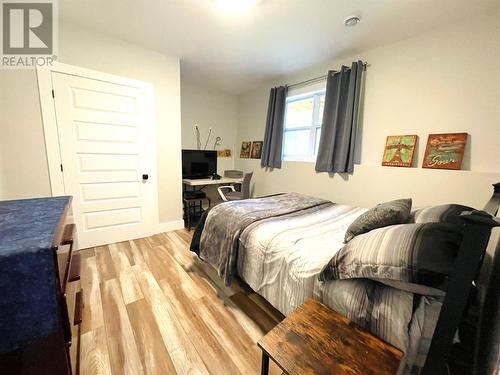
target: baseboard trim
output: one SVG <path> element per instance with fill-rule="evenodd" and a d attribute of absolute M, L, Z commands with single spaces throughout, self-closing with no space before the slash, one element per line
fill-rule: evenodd
<path fill-rule="evenodd" d="M 174 221 L 170 221 L 161 223 L 160 222 L 156 228 L 155 234 L 160 233 L 172 231 L 182 229 L 184 228 L 184 221 L 182 220 L 172 220 Z"/>

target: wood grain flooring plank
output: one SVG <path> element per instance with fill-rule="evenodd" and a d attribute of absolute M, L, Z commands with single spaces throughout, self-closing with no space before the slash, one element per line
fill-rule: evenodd
<path fill-rule="evenodd" d="M 145 238 L 151 248 L 162 245 L 161 234 L 155 234 L 155 235 Z"/>
<path fill-rule="evenodd" d="M 167 272 L 162 273 L 162 278 L 159 280 L 164 280 L 172 284 L 179 285 L 182 289 L 185 295 L 192 301 L 197 300 L 205 295 L 204 293 L 187 273 L 181 265 L 177 263 L 170 253 L 166 249 L 163 245 L 159 246 L 155 257 L 164 264 L 167 269 Z"/>
<path fill-rule="evenodd" d="M 110 361 L 107 344 L 105 328 L 103 327 L 99 327 L 81 335 L 80 371 L 80 374 L 85 375 L 112 375 Z"/>
<path fill-rule="evenodd" d="M 254 356 L 252 362 L 255 366 L 255 361 L 257 361 L 256 367 L 249 370 L 249 374 L 255 371 L 259 374 L 261 359 L 261 351 L 256 342 L 263 337 L 264 333 L 257 324 L 253 321 L 245 314 L 240 311 L 235 305 L 230 302 L 221 301 L 217 296 L 206 296 L 201 301 L 211 313 L 215 320 L 219 321 L 222 328 L 228 331 L 231 337 L 238 339 L 246 349 L 243 351 L 247 354 L 240 353 L 244 355 Z M 271 362 L 269 369 L 270 375 L 281 375 L 282 371 L 275 363 Z"/>
<path fill-rule="evenodd" d="M 180 348 L 169 354 L 176 368 L 177 374 L 202 375 L 210 374 L 200 359 L 201 368 L 199 365 L 198 367 L 191 362 L 186 360 L 186 353 L 184 349 Z"/>
<path fill-rule="evenodd" d="M 251 341 L 248 336 L 238 335 L 234 335 L 236 326 L 231 324 L 232 323 L 226 314 L 223 319 L 218 310 L 217 312 L 211 308 L 212 303 L 205 296 L 196 302 L 196 309 L 200 318 L 208 327 L 212 333 L 217 339 L 220 344 L 243 374 L 257 374 L 259 369 L 261 353 L 256 344 Z"/>
<path fill-rule="evenodd" d="M 133 241 L 128 241 L 129 246 L 131 254 L 133 259 L 134 265 L 136 265 L 144 263 L 144 258 L 141 251 L 138 247 L 136 243 Z"/>
<path fill-rule="evenodd" d="M 108 247 L 111 258 L 112 258 L 117 275 L 119 275 L 125 270 L 131 267 L 128 256 L 121 245 L 117 244 L 109 244 Z"/>
<path fill-rule="evenodd" d="M 122 293 L 125 304 L 128 304 L 143 298 L 141 290 L 134 273 L 131 268 L 134 263 L 135 263 L 131 249 L 128 241 L 122 242 L 108 245 L 109 251 L 111 257 L 119 280 Z"/>
<path fill-rule="evenodd" d="M 277 325 L 281 321 L 286 317 L 277 310 L 266 300 L 258 294 L 253 291 L 249 293 L 245 293 L 247 297 L 251 300 L 265 313 L 274 320 Z"/>
<path fill-rule="evenodd" d="M 100 289 L 102 302 L 104 307 L 103 312 L 106 330 L 107 340 L 111 366 L 113 374 L 138 375 L 143 374 L 143 370 L 133 332 L 124 303 L 120 288 L 119 281 L 115 279 L 101 283 Z"/>
<path fill-rule="evenodd" d="M 117 275 L 112 257 L 111 257 L 108 246 L 100 246 L 95 248 L 97 264 L 99 274 L 99 278 L 100 282 L 101 282 L 113 279 L 117 277 Z"/>
<path fill-rule="evenodd" d="M 82 259 L 85 258 L 90 257 L 94 257 L 95 255 L 95 248 L 93 247 L 89 248 L 88 248 L 75 251 L 75 253 L 78 253 Z"/>
<path fill-rule="evenodd" d="M 223 347 L 218 338 L 214 336 L 201 317 L 199 312 L 189 299 L 184 294 L 181 288 L 176 285 L 172 285 L 164 281 L 160 281 L 160 286 L 163 292 L 172 306 L 173 312 L 182 326 L 184 331 L 188 334 L 188 338 L 196 349 L 211 374 L 223 375 L 226 374 L 241 374 L 236 365 Z"/>
<path fill-rule="evenodd" d="M 129 265 L 132 266 L 136 264 L 133 252 L 131 248 L 130 241 L 124 241 L 122 242 L 116 243 L 116 245 L 120 250 L 123 254 L 125 254 L 128 260 Z"/>
<path fill-rule="evenodd" d="M 193 253 L 188 250 L 192 233 L 182 230 L 85 250 L 85 255 L 82 259 L 82 286 L 84 290 L 85 304 L 82 328 L 82 375 L 161 374 L 260 374 L 260 351 L 255 344 L 281 318 L 274 309 L 257 295 L 247 286 L 236 281 L 230 287 L 226 287 L 213 268 L 203 262 Z M 281 374 L 279 368 L 271 362 L 269 371 L 273 375 Z"/>
<path fill-rule="evenodd" d="M 220 291 L 229 296 L 242 291 L 242 288 L 236 280 L 232 282 L 230 286 L 225 285 L 224 281 L 220 277 L 215 269 L 207 263 L 203 262 L 197 255 L 189 250 L 190 240 L 186 241 L 186 236 L 191 239 L 191 234 L 184 230 L 176 231 L 163 233 L 163 237 L 166 243 L 171 245 L 167 249 L 174 257 L 178 263 L 183 266 L 186 271 L 200 274 L 204 276 L 207 276 L 211 283 Z M 184 236 L 180 234 L 184 232 Z"/>
<path fill-rule="evenodd" d="M 165 261 L 163 255 L 163 251 L 147 247 L 141 248 L 145 263 L 150 271 L 157 280 L 160 280 L 168 277 L 171 273 L 174 265 L 170 262 Z"/>
<path fill-rule="evenodd" d="M 157 280 L 168 280 L 173 283 L 178 284 L 192 300 L 200 298 L 204 295 L 203 292 L 186 272 L 181 265 L 177 263 L 168 250 L 166 246 L 163 244 L 154 248 L 148 248 L 142 249 L 146 263 Z"/>
<path fill-rule="evenodd" d="M 146 300 L 142 299 L 128 304 L 126 308 L 132 327 L 143 367 L 146 374 L 175 374 L 176 372 L 174 365 L 164 343 L 150 306 Z"/>
<path fill-rule="evenodd" d="M 84 304 L 81 327 L 82 333 L 88 332 L 104 325 L 102 306 L 97 259 L 96 257 L 88 257 L 81 260 L 81 286 L 83 290 Z"/>
<path fill-rule="evenodd" d="M 174 313 L 170 303 L 165 296 L 153 275 L 145 263 L 134 269 L 144 295 L 150 305 L 165 346 L 170 354 L 175 367 L 179 374 L 189 373 L 204 374 L 209 373 L 205 365 L 200 356 L 188 338 L 187 333 L 183 330 L 181 325 Z"/>
<path fill-rule="evenodd" d="M 126 305 L 141 299 L 144 297 L 141 290 L 140 286 L 136 278 L 133 268 L 138 266 L 132 266 L 121 271 L 119 276 L 119 280 L 124 302 Z"/>
<path fill-rule="evenodd" d="M 191 233 L 193 232 L 189 232 L 184 229 L 180 229 L 182 230 L 177 230 L 172 232 L 176 234 L 188 247 L 191 243 L 193 234 Z"/>
<path fill-rule="evenodd" d="M 138 238 L 140 239 L 136 239 L 132 240 L 136 246 L 142 249 L 145 248 L 151 248 L 150 244 L 149 243 L 146 238 Z"/>
<path fill-rule="evenodd" d="M 211 284 L 212 289 L 216 289 L 219 293 L 230 296 L 241 291 L 241 289 L 237 282 L 233 281 L 230 286 L 226 286 L 223 280 L 218 275 L 215 269 L 208 264 L 200 260 L 195 253 L 189 251 L 183 240 L 174 232 L 170 232 L 166 233 L 163 233 L 164 241 L 167 245 L 166 248 L 174 258 L 186 271 L 191 277 L 198 279 L 203 276 Z"/>
<path fill-rule="evenodd" d="M 265 333 L 269 332 L 273 328 L 276 326 L 277 322 L 273 318 L 268 315 L 256 304 L 243 293 L 237 293 L 229 298 L 238 306 L 240 310 L 245 312 L 262 330 Z"/>

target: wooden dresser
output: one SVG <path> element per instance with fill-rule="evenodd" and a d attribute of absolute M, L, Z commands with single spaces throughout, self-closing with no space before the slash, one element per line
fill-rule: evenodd
<path fill-rule="evenodd" d="M 53 197 L 47 198 L 7 201 L 0 201 L 0 373 L 21 375 L 44 374 L 56 375 L 79 374 L 80 325 L 82 317 L 83 301 L 83 292 L 80 285 L 80 256 L 73 251 L 75 228 L 68 219 L 72 197 Z"/>

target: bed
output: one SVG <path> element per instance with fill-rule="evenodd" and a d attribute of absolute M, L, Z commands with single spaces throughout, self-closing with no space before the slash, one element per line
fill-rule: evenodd
<path fill-rule="evenodd" d="M 324 200 L 293 193 L 288 193 L 274 196 L 237 202 L 226 202 L 213 208 L 195 234 L 192 249 L 204 260 L 214 266 L 227 284 L 235 276 L 239 277 L 283 314 L 287 315 L 309 298 L 315 298 L 405 352 L 399 372 L 406 374 L 417 373 L 424 363 L 442 303 L 442 296 L 416 294 L 367 279 L 355 279 L 320 282 L 318 276 L 327 263 L 344 245 L 344 236 L 349 225 L 367 209 L 337 204 Z"/>

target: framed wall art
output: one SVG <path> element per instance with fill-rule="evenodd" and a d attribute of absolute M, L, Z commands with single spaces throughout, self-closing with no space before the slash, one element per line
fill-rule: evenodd
<path fill-rule="evenodd" d="M 422 166 L 423 168 L 442 169 L 460 170 L 461 168 L 468 136 L 468 133 L 448 133 L 444 134 L 429 134 L 425 152 Z"/>
<path fill-rule="evenodd" d="M 395 136 L 387 136 L 383 157 L 382 164 L 384 166 L 409 167 L 412 166 L 415 149 L 418 138 L 418 135 L 399 135 Z"/>
<path fill-rule="evenodd" d="M 243 141 L 241 146 L 240 157 L 241 158 L 248 158 L 250 157 L 251 147 L 252 142 L 248 141 Z"/>
<path fill-rule="evenodd" d="M 262 147 L 263 142 L 261 141 L 254 141 L 253 143 L 252 141 L 251 154 L 251 158 L 256 159 L 261 159 Z"/>

